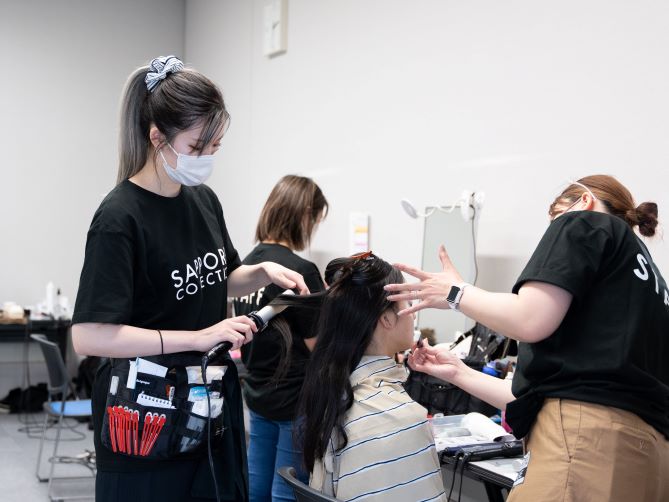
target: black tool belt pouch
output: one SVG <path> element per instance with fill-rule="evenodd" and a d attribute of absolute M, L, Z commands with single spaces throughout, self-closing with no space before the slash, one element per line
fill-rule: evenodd
<path fill-rule="evenodd" d="M 167 371 L 164 377 L 151 374 L 137 373 L 134 389 L 127 386 L 131 367 L 129 359 L 111 359 L 110 387 L 107 391 L 105 410 L 101 433 L 102 444 L 111 451 L 117 454 L 152 460 L 178 458 L 199 457 L 207 439 L 208 406 L 205 398 L 208 392 L 212 408 L 218 407 L 220 413 L 213 412 L 210 425 L 213 450 L 224 430 L 223 381 L 219 379 L 204 385 L 200 383 L 190 383 L 186 366 L 199 367 L 201 356 L 179 357 L 175 354 L 168 356 L 158 356 L 141 358 L 166 367 Z M 199 398 L 199 403 L 194 402 L 193 397 Z"/>

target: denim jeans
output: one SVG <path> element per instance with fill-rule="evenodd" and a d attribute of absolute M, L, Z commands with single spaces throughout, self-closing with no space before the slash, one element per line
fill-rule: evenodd
<path fill-rule="evenodd" d="M 308 474 L 303 471 L 301 451 L 295 448 L 293 437 L 293 421 L 275 421 L 267 419 L 250 410 L 250 439 L 248 451 L 249 479 L 249 495 L 250 502 L 274 502 L 295 501 L 292 489 L 276 472 L 279 467 L 292 466 L 296 468 L 298 478 L 304 482 L 308 482 Z"/>

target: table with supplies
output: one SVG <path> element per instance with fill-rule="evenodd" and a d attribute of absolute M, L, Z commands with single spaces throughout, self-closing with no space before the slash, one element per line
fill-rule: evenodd
<path fill-rule="evenodd" d="M 524 465 L 522 443 L 488 418 L 478 413 L 470 413 L 466 415 L 437 416 L 431 419 L 432 428 L 435 436 L 435 443 L 441 461 L 445 487 L 447 495 L 458 494 L 454 497 L 457 501 L 462 490 L 463 477 L 475 480 L 482 483 L 490 502 L 500 502 L 505 500 L 505 496 L 522 473 Z"/>
<path fill-rule="evenodd" d="M 30 334 L 44 334 L 48 340 L 57 344 L 70 374 L 76 374 L 78 360 L 72 356 L 71 345 L 69 341 L 71 323 L 69 319 L 55 319 L 51 317 L 34 315 L 30 318 L 8 319 L 0 316 L 0 342 L 2 346 L 0 353 L 0 397 L 5 396 L 13 389 L 18 388 L 24 389 L 31 385 L 46 381 L 47 377 L 43 357 L 36 343 L 30 338 Z"/>
<path fill-rule="evenodd" d="M 65 361 L 67 354 L 67 343 L 71 321 L 68 319 L 58 319 L 48 316 L 31 316 L 31 317 L 19 319 L 8 319 L 0 318 L 0 342 L 15 342 L 30 341 L 29 334 L 44 334 L 50 342 L 51 340 L 58 345 Z"/>

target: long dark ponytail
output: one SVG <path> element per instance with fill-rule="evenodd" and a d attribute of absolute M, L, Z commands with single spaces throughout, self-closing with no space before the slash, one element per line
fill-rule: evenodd
<path fill-rule="evenodd" d="M 325 270 L 325 281 L 331 286 L 327 291 L 312 295 L 278 297 L 271 303 L 316 309 L 320 309 L 317 332 L 317 341 L 308 366 L 300 398 L 299 411 L 302 420 L 298 434 L 298 439 L 303 450 L 305 466 L 311 472 L 316 461 L 324 457 L 333 432 L 337 431 L 335 449 L 340 449 L 346 446 L 348 439 L 343 426 L 343 417 L 353 402 L 353 392 L 349 379 L 371 341 L 377 322 L 383 313 L 392 306 L 383 288 L 386 284 L 404 282 L 400 271 L 385 261 L 371 254 L 333 260 Z"/>

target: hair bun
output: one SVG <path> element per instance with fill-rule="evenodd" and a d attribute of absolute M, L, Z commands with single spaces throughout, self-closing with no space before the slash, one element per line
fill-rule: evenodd
<path fill-rule="evenodd" d="M 634 226 L 638 225 L 640 234 L 647 237 L 653 236 L 658 223 L 658 208 L 656 203 L 652 202 L 644 202 L 636 208 L 627 211 L 626 218 L 631 225 Z"/>
<path fill-rule="evenodd" d="M 326 283 L 331 286 L 335 283 L 341 284 L 348 282 L 355 286 L 370 286 L 386 278 L 392 269 L 392 266 L 383 260 L 373 255 L 364 258 L 352 257 L 338 258 L 332 261 L 327 265 L 324 276 Z"/>
<path fill-rule="evenodd" d="M 331 261 L 326 267 L 324 274 L 324 279 L 326 283 L 331 286 L 336 282 L 343 278 L 345 271 L 348 277 L 351 273 L 351 269 L 345 270 L 345 267 L 344 267 L 348 260 L 347 258 L 338 258 Z"/>

